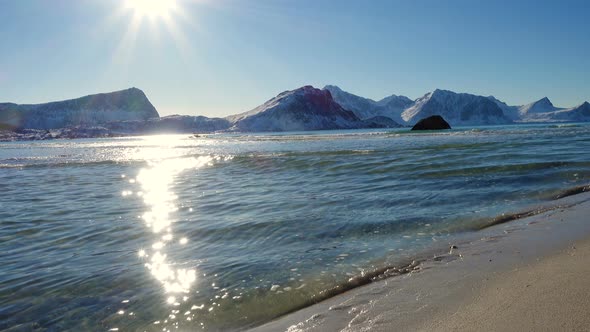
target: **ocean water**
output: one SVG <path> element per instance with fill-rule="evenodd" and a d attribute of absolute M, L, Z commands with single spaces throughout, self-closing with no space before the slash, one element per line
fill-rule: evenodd
<path fill-rule="evenodd" d="M 354 286 L 357 281 L 384 267 L 405 265 L 422 252 L 445 246 L 464 235 L 476 232 L 498 215 L 552 200 L 561 190 L 590 183 L 590 125 L 581 124 L 461 128 L 443 132 L 411 133 L 409 129 L 197 136 L 186 135 L 99 139 L 0 143 L 0 330 L 17 331 L 107 330 L 156 331 L 233 330 L 250 328 Z"/>

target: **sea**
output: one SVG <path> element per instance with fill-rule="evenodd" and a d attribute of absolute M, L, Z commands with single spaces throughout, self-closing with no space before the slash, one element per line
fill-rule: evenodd
<path fill-rule="evenodd" d="M 538 124 L 482 127 L 459 127 L 449 131 L 413 132 L 406 128 L 394 129 L 245 134 L 171 135 L 94 139 L 0 142 L 0 331 L 222 331 L 245 330 L 385 276 L 381 272 L 410 265 L 425 253 L 448 246 L 491 225 L 498 217 L 554 200 L 565 190 L 590 183 L 590 124 Z"/>

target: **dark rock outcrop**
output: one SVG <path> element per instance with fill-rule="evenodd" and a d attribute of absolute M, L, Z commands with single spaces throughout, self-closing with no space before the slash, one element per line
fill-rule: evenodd
<path fill-rule="evenodd" d="M 451 129 L 450 125 L 439 115 L 434 115 L 429 117 L 422 119 L 417 123 L 413 126 L 411 130 L 438 130 Z"/>

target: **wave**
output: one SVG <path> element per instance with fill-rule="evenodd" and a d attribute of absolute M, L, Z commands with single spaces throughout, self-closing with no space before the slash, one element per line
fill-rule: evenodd
<path fill-rule="evenodd" d="M 428 259 L 423 258 L 421 259 L 415 259 L 394 265 L 386 266 L 369 271 L 357 276 L 353 277 L 342 283 L 333 287 L 321 291 L 312 297 L 292 307 L 288 310 L 277 315 L 271 318 L 271 320 L 297 311 L 354 289 L 382 279 L 404 275 L 413 272 L 417 271 L 421 268 L 420 265 Z M 441 258 L 444 256 L 436 256 L 436 260 Z"/>
<path fill-rule="evenodd" d="M 372 137 L 389 135 L 393 132 L 389 131 L 385 131 L 382 129 L 377 131 L 359 130 L 328 131 L 296 132 L 274 132 L 255 134 L 222 134 L 211 138 L 218 140 L 224 140 L 228 139 L 233 140 L 260 141 L 296 141 L 331 140 L 347 138 Z"/>
<path fill-rule="evenodd" d="M 485 229 L 497 225 L 506 223 L 556 210 L 570 208 L 586 201 L 590 199 L 571 202 L 564 202 L 560 200 L 568 197 L 590 192 L 590 185 L 582 185 L 560 190 L 557 193 L 551 194 L 548 203 L 536 206 L 516 212 L 505 213 L 491 218 L 476 219 L 463 223 L 457 223 L 455 231 L 467 230 L 476 231 Z M 464 227 L 459 226 L 462 224 Z"/>
<path fill-rule="evenodd" d="M 452 249 L 440 247 L 436 248 L 431 248 L 421 252 L 412 257 L 406 258 L 393 264 L 389 264 L 375 268 L 352 277 L 345 281 L 332 287 L 323 290 L 304 301 L 295 305 L 288 310 L 279 314 L 275 318 L 288 314 L 318 303 L 351 290 L 371 283 L 376 281 L 399 276 L 419 271 L 424 263 L 431 261 L 450 261 L 458 259 L 458 255 L 454 254 Z M 564 202 L 560 201 L 564 198 L 588 192 L 590 192 L 590 185 L 586 185 L 566 189 L 554 196 L 554 200 L 550 204 L 519 212 L 500 215 L 491 219 L 487 219 L 479 221 L 472 220 L 472 227 L 458 228 L 454 231 L 463 232 L 470 230 L 476 232 L 490 227 L 545 213 L 550 211 L 569 208 L 590 200 L 590 198 L 581 200 Z"/>
<path fill-rule="evenodd" d="M 558 125 L 553 125 L 547 126 L 550 128 L 574 128 L 583 127 L 579 124 L 556 124 Z"/>
<path fill-rule="evenodd" d="M 590 191 L 590 185 L 585 185 L 583 186 L 578 186 L 563 190 L 556 195 L 555 195 L 554 199 L 558 200 L 559 199 L 579 194 Z"/>
<path fill-rule="evenodd" d="M 135 162 L 144 162 L 142 161 L 127 161 L 105 160 L 100 161 L 53 161 L 47 162 L 25 163 L 20 162 L 8 163 L 0 163 L 0 169 L 12 169 L 16 168 L 21 169 L 25 168 L 30 169 L 38 168 L 55 167 L 74 167 L 87 166 L 110 165 L 127 164 L 131 164 Z"/>
<path fill-rule="evenodd" d="M 478 175 L 493 174 L 500 174 L 516 172 L 533 171 L 556 169 L 561 169 L 567 167 L 579 167 L 582 169 L 590 166 L 590 162 L 572 162 L 558 161 L 556 162 L 519 163 L 496 165 L 471 167 L 457 168 L 445 170 L 426 172 L 416 175 L 422 177 L 432 177 L 436 178 L 456 176 Z"/>
<path fill-rule="evenodd" d="M 0 169 L 12 169 L 16 168 L 20 169 L 25 168 L 29 169 L 52 167 L 52 168 L 67 167 L 95 166 L 102 165 L 143 165 L 151 163 L 153 160 L 138 158 L 129 158 L 107 159 L 100 160 L 94 159 L 66 159 L 74 155 L 59 155 L 58 158 L 41 157 L 23 158 L 8 158 L 0 160 Z M 211 156 L 214 160 L 218 161 L 222 160 L 225 161 L 233 159 L 233 155 L 192 154 L 186 154 L 181 156 L 170 156 L 157 160 L 158 161 L 179 159 L 198 158 L 204 156 Z"/>

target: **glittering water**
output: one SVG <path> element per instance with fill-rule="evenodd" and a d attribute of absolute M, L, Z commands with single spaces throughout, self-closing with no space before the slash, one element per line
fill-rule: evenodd
<path fill-rule="evenodd" d="M 174 330 L 214 330 L 239 329 L 255 325 L 314 301 L 326 290 L 379 267 L 410 259 L 418 252 L 467 232 L 474 232 L 489 217 L 550 199 L 560 190 L 590 182 L 590 125 L 540 125 L 457 129 L 439 133 L 411 133 L 406 129 L 390 131 L 339 131 L 254 135 L 216 135 L 207 137 L 163 136 L 111 139 L 0 143 L 0 330 Z"/>

